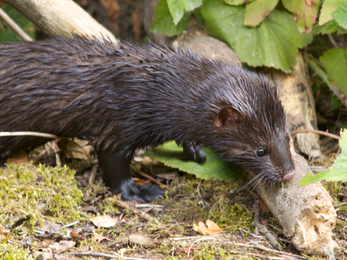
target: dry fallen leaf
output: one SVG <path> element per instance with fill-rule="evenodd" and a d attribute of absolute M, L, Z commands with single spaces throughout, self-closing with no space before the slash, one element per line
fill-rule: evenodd
<path fill-rule="evenodd" d="M 259 197 L 259 205 L 262 212 L 269 212 L 269 210 L 267 206 L 263 200 Z"/>
<path fill-rule="evenodd" d="M 133 178 L 133 182 L 134 181 L 136 185 L 140 185 L 147 184 L 151 181 L 147 180 L 146 180 L 135 178 Z"/>
<path fill-rule="evenodd" d="M 78 138 L 74 138 L 73 140 L 66 139 L 62 139 L 59 143 L 59 145 L 62 151 L 65 158 L 78 159 L 87 160 L 91 157 L 91 153 L 94 149 L 93 148 L 89 143 L 89 141 L 77 139 Z"/>
<path fill-rule="evenodd" d="M 200 221 L 198 224 L 200 225 L 198 227 L 194 222 L 193 225 L 193 230 L 200 233 L 204 235 L 212 235 L 219 234 L 222 230 L 223 232 L 224 228 L 221 228 L 215 223 L 213 221 L 207 220 L 206 223 L 207 227 L 205 226 L 203 222 Z"/>
<path fill-rule="evenodd" d="M 50 249 L 54 249 L 55 254 L 56 253 L 59 253 L 67 251 L 70 249 L 74 248 L 76 242 L 72 241 L 66 241 L 62 240 L 58 243 L 56 242 L 51 244 L 49 247 Z"/>
<path fill-rule="evenodd" d="M 99 216 L 91 219 L 92 223 L 99 228 L 102 227 L 107 228 L 112 227 L 117 224 L 119 220 L 118 219 L 107 216 Z"/>
<path fill-rule="evenodd" d="M 144 246 L 153 246 L 155 245 L 155 241 L 149 237 L 138 234 L 134 234 L 129 236 L 129 242 L 132 243 Z"/>
<path fill-rule="evenodd" d="M 91 239 L 95 241 L 100 243 L 102 240 L 115 241 L 113 240 L 103 236 L 96 233 L 95 233 L 93 237 Z"/>
<path fill-rule="evenodd" d="M 9 235 L 10 231 L 10 230 L 5 228 L 1 223 L 0 226 L 0 240 L 4 239 L 5 238 Z"/>
<path fill-rule="evenodd" d="M 13 163 L 16 164 L 20 164 L 29 163 L 29 159 L 27 153 L 23 150 L 20 151 L 12 155 L 12 157 L 7 159 L 6 162 L 9 164 Z"/>

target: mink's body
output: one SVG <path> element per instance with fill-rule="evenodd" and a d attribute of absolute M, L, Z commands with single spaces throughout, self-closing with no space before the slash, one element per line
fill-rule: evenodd
<path fill-rule="evenodd" d="M 136 186 L 131 177 L 129 165 L 136 148 L 159 145 L 168 140 L 174 140 L 194 149 L 199 153 L 198 145 L 202 144 L 210 147 L 219 153 L 223 159 L 237 163 L 257 172 L 262 180 L 277 182 L 290 179 L 293 175 L 294 166 L 289 149 L 289 136 L 285 121 L 285 114 L 276 92 L 272 90 L 264 76 L 225 63 L 207 60 L 190 53 L 152 45 L 134 46 L 125 43 L 119 48 L 112 43 L 78 37 L 71 39 L 56 39 L 34 42 L 0 44 L 0 131 L 32 131 L 55 134 L 59 136 L 85 138 L 92 143 L 97 153 L 104 180 L 111 189 L 120 191 L 124 198 L 151 201 L 161 196 L 161 190 L 148 186 Z M 1 137 L 0 142 L 0 155 L 5 156 L 25 148 L 33 148 L 48 140 L 36 137 Z"/>

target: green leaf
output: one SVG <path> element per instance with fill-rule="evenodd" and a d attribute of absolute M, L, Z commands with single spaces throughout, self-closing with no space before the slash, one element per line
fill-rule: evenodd
<path fill-rule="evenodd" d="M 175 25 L 177 25 L 182 18 L 184 16 L 185 12 L 191 11 L 200 6 L 201 6 L 202 2 L 202 0 L 167 0 L 167 4 L 172 17 Z"/>
<path fill-rule="evenodd" d="M 329 78 L 334 81 L 339 90 L 345 95 L 343 96 L 347 96 L 347 90 L 346 86 L 347 78 L 347 51 L 340 48 L 335 48 L 337 49 L 331 49 L 323 53 L 323 54 L 320 58 L 320 62 L 321 62 L 328 75 Z"/>
<path fill-rule="evenodd" d="M 320 1 L 318 0 L 302 1 L 304 0 L 292 0 L 292 4 L 293 12 L 298 28 L 301 33 L 309 33 L 312 29 L 314 22 L 315 24 L 316 17 L 318 10 Z"/>
<path fill-rule="evenodd" d="M 222 160 L 213 152 L 209 149 L 203 148 L 207 158 L 206 162 L 203 164 L 199 164 L 195 162 L 188 159 L 183 152 L 183 148 L 178 146 L 174 141 L 166 143 L 162 146 L 149 151 L 140 156 L 148 156 L 157 160 L 161 162 L 170 167 L 177 168 L 182 171 L 195 175 L 200 178 L 205 179 L 215 178 L 221 180 L 231 180 L 238 179 L 246 177 L 246 176 L 242 174 L 242 168 L 238 166 L 233 165 L 230 163 Z"/>
<path fill-rule="evenodd" d="M 345 29 L 347 29 L 347 2 L 346 2 L 342 4 L 332 15 L 334 19 L 339 25 Z"/>
<path fill-rule="evenodd" d="M 203 1 L 201 0 L 185 0 L 184 3 L 184 7 L 186 11 L 191 11 L 201 6 Z"/>
<path fill-rule="evenodd" d="M 342 150 L 342 152 L 336 159 L 336 160 L 332 166 L 328 171 L 321 172 L 311 177 L 311 173 L 307 174 L 299 183 L 300 185 L 304 186 L 317 181 L 323 181 L 321 180 L 332 181 L 339 181 L 346 182 L 347 180 L 347 135 L 344 130 L 344 132 L 342 132 L 342 139 L 340 139 L 339 144 Z"/>
<path fill-rule="evenodd" d="M 312 41 L 312 34 L 300 34 L 294 21 L 293 15 L 284 10 L 273 10 L 260 25 L 254 28 L 247 27 L 243 25 L 243 21 L 245 8 L 241 6 L 231 6 L 227 5 L 221 0 L 211 0 L 203 2 L 201 9 L 208 31 L 227 43 L 232 47 L 242 61 L 252 66 L 265 66 L 277 68 L 289 73 L 296 63 L 296 56 L 298 52 L 298 47 L 302 48 Z"/>
<path fill-rule="evenodd" d="M 188 13 L 185 13 L 179 23 L 176 26 L 175 24 L 169 10 L 168 4 L 167 4 L 166 0 L 159 0 L 156 11 L 155 16 L 153 20 L 152 25 L 149 31 L 155 33 L 159 33 L 164 34 L 170 36 L 172 36 L 180 34 L 186 27 L 189 21 L 190 15 L 192 14 Z"/>
<path fill-rule="evenodd" d="M 334 95 L 330 98 L 330 102 L 331 106 L 328 112 L 332 112 L 333 111 L 339 107 L 340 107 L 341 103 L 342 103 L 340 99 L 338 99 L 336 95 Z"/>
<path fill-rule="evenodd" d="M 293 12 L 292 1 L 293 0 L 282 0 L 282 3 L 283 5 L 288 11 Z"/>
<path fill-rule="evenodd" d="M 345 34 L 347 31 L 347 30 L 341 27 L 335 20 L 332 20 L 320 26 L 318 24 L 314 25 L 312 32 L 314 35 L 321 34 L 328 34 L 336 32 L 338 35 L 341 34 Z"/>
<path fill-rule="evenodd" d="M 183 16 L 185 12 L 184 7 L 184 2 L 180 0 L 167 0 L 167 4 L 172 17 L 175 25 L 177 25 L 179 21 L 180 21 Z"/>
<path fill-rule="evenodd" d="M 323 3 L 322 8 L 320 14 L 319 21 L 319 25 L 322 25 L 326 23 L 331 20 L 333 20 L 332 13 L 336 11 L 342 4 L 346 2 L 346 0 L 325 0 Z"/>
<path fill-rule="evenodd" d="M 256 0 L 246 5 L 246 10 L 244 20 L 244 25 L 252 27 L 254 27 L 264 20 L 267 15 L 274 9 L 278 2 L 278 0 Z"/>
<path fill-rule="evenodd" d="M 236 6 L 244 4 L 255 0 L 224 0 L 224 1 L 226 4 Z"/>
<path fill-rule="evenodd" d="M 32 38 L 34 38 L 34 33 L 35 29 L 33 23 L 31 22 L 23 15 L 18 11 L 12 7 L 8 4 L 7 3 L 3 9 L 11 19 L 15 21 L 19 27 L 20 27 Z M 22 39 L 10 28 L 1 21 L 0 24 L 0 42 L 3 42 L 7 41 L 11 42 L 18 41 L 22 41 Z"/>

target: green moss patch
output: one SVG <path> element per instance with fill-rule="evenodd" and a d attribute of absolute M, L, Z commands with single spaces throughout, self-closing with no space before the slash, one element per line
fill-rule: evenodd
<path fill-rule="evenodd" d="M 54 220 L 54 222 L 67 223 L 72 220 L 79 219 L 85 217 L 79 209 L 82 202 L 83 195 L 82 191 L 78 188 L 74 176 L 74 171 L 66 167 L 48 167 L 41 165 L 36 166 L 30 165 L 16 165 L 12 164 L 7 166 L 7 168 L 0 169 L 0 223 L 13 225 L 15 220 L 24 219 L 27 226 L 32 233 L 33 227 L 36 223 L 43 223 L 43 219 Z"/>

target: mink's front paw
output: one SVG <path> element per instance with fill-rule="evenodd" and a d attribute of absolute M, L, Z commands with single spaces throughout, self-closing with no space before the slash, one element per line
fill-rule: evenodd
<path fill-rule="evenodd" d="M 206 159 L 206 156 L 204 152 L 200 146 L 194 143 L 186 142 L 185 142 L 182 144 L 184 153 L 190 158 L 195 161 L 201 164 L 205 163 Z"/>
<path fill-rule="evenodd" d="M 157 185 L 149 184 L 136 185 L 132 179 L 128 179 L 128 180 L 123 181 L 120 187 L 121 194 L 124 199 L 129 200 L 136 200 L 140 202 L 151 202 L 158 199 L 163 198 L 164 194 L 164 190 L 163 192 Z"/>

